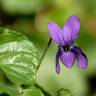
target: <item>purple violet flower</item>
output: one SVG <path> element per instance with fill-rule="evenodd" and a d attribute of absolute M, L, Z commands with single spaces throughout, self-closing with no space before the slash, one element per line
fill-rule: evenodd
<path fill-rule="evenodd" d="M 68 68 L 72 68 L 73 65 L 76 59 L 77 59 L 77 63 L 78 67 L 79 67 L 83 69 L 87 68 L 88 62 L 86 55 L 82 52 L 81 48 L 78 47 L 74 45 L 74 41 L 75 41 L 79 34 L 80 26 L 80 21 L 78 17 L 76 16 L 70 16 L 67 21 L 64 27 L 65 28 L 61 28 L 56 24 L 52 22 L 49 22 L 48 25 L 48 30 L 51 37 L 53 41 L 54 41 L 58 44 L 59 48 L 58 46 L 58 51 L 56 57 L 56 72 L 59 73 L 60 73 L 60 70 L 59 59 L 61 59 L 61 62 Z"/>

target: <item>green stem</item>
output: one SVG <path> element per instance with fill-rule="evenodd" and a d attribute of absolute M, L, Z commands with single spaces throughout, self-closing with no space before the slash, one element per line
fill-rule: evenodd
<path fill-rule="evenodd" d="M 43 60 L 48 49 L 51 44 L 52 40 L 51 38 L 50 38 L 48 43 L 43 53 L 39 62 L 39 67 L 38 65 L 37 70 L 39 69 Z M 42 90 L 42 91 L 45 95 L 46 96 L 54 96 L 52 95 L 48 92 L 45 90 L 44 91 L 44 87 L 43 89 L 40 85 L 39 86 L 36 82 L 35 85 L 36 86 Z"/>
<path fill-rule="evenodd" d="M 52 40 L 51 38 L 50 38 L 48 43 L 44 51 L 40 60 L 39 65 L 37 68 L 37 70 L 38 70 L 43 60 L 48 49 L 51 44 Z"/>
<path fill-rule="evenodd" d="M 39 88 L 40 90 L 41 88 L 41 90 L 44 94 L 46 96 L 54 96 L 48 92 L 42 87 L 36 83 L 35 82 L 35 86 Z"/>

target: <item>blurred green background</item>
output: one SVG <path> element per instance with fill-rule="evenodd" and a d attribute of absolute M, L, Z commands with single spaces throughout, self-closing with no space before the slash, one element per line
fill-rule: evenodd
<path fill-rule="evenodd" d="M 52 93 L 53 93 L 60 89 L 61 88 L 70 89 L 73 95 L 74 96 L 96 96 L 96 0 L 0 0 L 0 27 L 15 30 L 18 32 L 21 32 L 27 36 L 28 36 L 29 40 L 33 42 L 34 44 L 38 49 L 41 55 L 42 55 L 43 52 L 45 48 L 50 37 L 48 33 L 48 21 L 52 21 L 57 23 L 58 24 L 62 27 L 63 27 L 65 23 L 67 18 L 71 15 L 76 15 L 80 18 L 81 24 L 80 35 L 76 42 L 84 51 L 88 57 L 88 68 L 85 70 L 79 69 L 75 63 L 72 69 L 68 69 L 62 64 L 60 64 L 61 68 L 61 71 L 59 75 L 55 73 L 55 57 L 58 47 L 55 42 L 53 42 L 47 52 L 46 56 L 45 56 L 39 71 L 38 70 L 37 78 L 37 82 L 44 88 L 48 91 Z"/>

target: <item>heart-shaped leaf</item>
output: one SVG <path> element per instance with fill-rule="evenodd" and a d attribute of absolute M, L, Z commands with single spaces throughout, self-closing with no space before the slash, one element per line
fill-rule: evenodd
<path fill-rule="evenodd" d="M 25 84 L 30 84 L 34 83 L 36 73 L 39 59 L 38 52 L 36 48 L 33 44 L 33 43 L 28 40 L 27 37 L 26 37 L 20 33 L 17 33 L 17 32 L 6 29 L 0 29 L 0 68 L 5 74 L 8 78 L 10 80 L 14 83 Z"/>

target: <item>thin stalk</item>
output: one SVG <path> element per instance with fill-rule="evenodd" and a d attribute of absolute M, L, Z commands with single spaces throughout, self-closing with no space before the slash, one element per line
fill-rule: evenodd
<path fill-rule="evenodd" d="M 38 70 L 43 60 L 48 49 L 51 44 L 52 40 L 51 38 L 50 38 L 48 43 L 43 53 L 39 62 L 39 66 L 38 64 L 37 70 Z"/>
<path fill-rule="evenodd" d="M 39 66 L 37 67 L 37 71 L 39 69 L 43 60 L 48 49 L 51 44 L 52 40 L 51 37 L 48 42 L 47 46 L 46 46 L 44 51 L 39 62 Z M 36 86 L 42 90 L 42 91 L 45 95 L 46 96 L 54 96 L 48 92 L 38 84 L 36 82 L 35 85 Z"/>
<path fill-rule="evenodd" d="M 35 82 L 35 86 L 41 89 L 41 90 L 44 94 L 46 96 L 55 96 L 53 95 L 48 92 L 42 87 L 36 83 Z"/>

